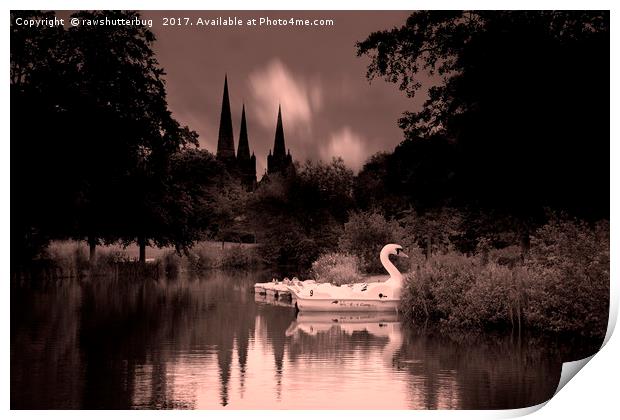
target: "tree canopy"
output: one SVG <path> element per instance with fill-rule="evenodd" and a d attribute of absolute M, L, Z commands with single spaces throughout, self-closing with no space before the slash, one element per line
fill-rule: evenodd
<path fill-rule="evenodd" d="M 402 27 L 373 33 L 357 44 L 357 54 L 371 57 L 367 75 L 369 79 L 380 77 L 399 86 L 408 96 L 428 95 L 421 110 L 405 112 L 399 123 L 405 134 L 405 140 L 395 155 L 417 146 L 409 144 L 436 139 L 427 148 L 447 157 L 441 159 L 432 183 L 417 181 L 409 186 L 412 196 L 429 185 L 438 192 L 429 197 L 430 202 L 444 195 L 457 205 L 475 205 L 531 217 L 539 216 L 543 207 L 559 208 L 590 219 L 609 216 L 609 12 L 591 11 L 421 11 L 413 13 Z M 413 172 L 420 159 L 412 161 L 405 174 Z M 439 149 L 454 149 L 456 160 Z"/>
<path fill-rule="evenodd" d="M 43 28 L 35 32 L 24 26 L 11 25 L 11 100 L 12 160 L 15 170 L 11 179 L 20 186 L 11 189 L 13 213 L 18 221 L 12 231 L 16 251 L 36 242 L 36 236 L 43 244 L 47 238 L 71 237 L 97 243 L 121 240 L 127 242 L 139 239 L 143 244 L 152 240 L 157 244 L 187 243 L 166 233 L 165 226 L 170 223 L 174 200 L 169 194 L 177 190 L 169 185 L 170 156 L 191 145 L 197 145 L 197 134 L 175 121 L 167 106 L 163 68 L 159 66 L 152 49 L 155 36 L 144 26 L 87 26 Z M 17 17 L 51 17 L 50 13 L 12 12 L 12 22 Z M 137 12 L 105 11 L 106 16 L 133 18 Z M 75 16 L 94 19 L 103 16 L 103 12 L 80 12 Z"/>

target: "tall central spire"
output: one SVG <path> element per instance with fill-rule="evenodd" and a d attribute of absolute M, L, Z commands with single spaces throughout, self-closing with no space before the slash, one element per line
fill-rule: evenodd
<path fill-rule="evenodd" d="M 220 122 L 218 138 L 217 153 L 216 155 L 218 159 L 225 161 L 233 161 L 235 158 L 233 131 L 232 121 L 229 98 L 227 80 L 227 76 L 225 76 L 225 80 Z"/>
<path fill-rule="evenodd" d="M 281 106 L 279 106 L 278 112 L 276 132 L 275 135 L 273 154 L 275 156 L 285 156 L 286 154 L 285 142 L 283 128 L 281 112 Z"/>
<path fill-rule="evenodd" d="M 267 170 L 268 174 L 279 172 L 290 172 L 289 170 L 294 168 L 292 161 L 292 156 L 286 152 L 282 119 L 281 106 L 279 106 L 274 144 L 273 154 L 269 153 L 267 161 L 268 166 Z"/>
<path fill-rule="evenodd" d="M 239 141 L 237 152 L 237 160 L 250 160 L 250 155 L 249 144 L 247 130 L 245 111 L 245 108 L 243 104 Z"/>

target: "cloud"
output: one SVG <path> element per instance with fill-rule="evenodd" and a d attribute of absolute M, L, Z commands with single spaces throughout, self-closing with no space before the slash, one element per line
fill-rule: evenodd
<path fill-rule="evenodd" d="M 349 127 L 346 126 L 336 132 L 331 134 L 329 141 L 325 145 L 320 148 L 320 155 L 323 160 L 329 161 L 334 157 L 342 157 L 346 165 L 350 167 L 357 172 L 362 166 L 368 154 L 365 147 L 365 142 L 363 138 L 357 134 Z"/>
<path fill-rule="evenodd" d="M 322 89 L 318 83 L 311 83 L 294 75 L 279 59 L 273 59 L 263 68 L 256 70 L 249 75 L 249 85 L 252 96 L 252 111 L 256 116 L 259 123 L 270 130 L 275 127 L 278 104 L 281 104 L 285 130 L 295 130 L 302 127 L 308 128 L 311 124 L 312 116 L 322 107 Z"/>

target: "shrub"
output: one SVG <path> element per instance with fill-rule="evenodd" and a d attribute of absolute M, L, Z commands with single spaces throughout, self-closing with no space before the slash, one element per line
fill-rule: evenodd
<path fill-rule="evenodd" d="M 488 254 L 489 260 L 500 265 L 502 265 L 510 267 L 514 267 L 522 262 L 522 251 L 520 246 L 515 245 L 511 245 L 506 247 L 497 249 L 493 249 L 489 250 Z"/>
<path fill-rule="evenodd" d="M 514 271 L 507 267 L 492 263 L 485 264 L 480 258 L 467 256 L 454 252 L 446 254 L 439 254 L 407 276 L 401 304 L 403 313 L 410 318 L 418 320 L 433 320 L 450 327 L 487 328 L 517 324 L 521 306 L 520 281 L 522 273 Z"/>
<path fill-rule="evenodd" d="M 102 266 L 105 265 L 111 265 L 119 263 L 131 262 L 133 260 L 129 256 L 126 251 L 122 250 L 113 249 L 108 252 L 100 249 L 97 260 L 98 265 Z"/>
<path fill-rule="evenodd" d="M 328 253 L 320 256 L 312 265 L 312 273 L 316 281 L 320 283 L 332 283 L 338 285 L 353 283 L 360 280 L 361 276 L 358 258 L 352 255 L 340 253 Z"/>
<path fill-rule="evenodd" d="M 406 276 L 406 283 L 402 296 L 401 309 L 405 316 L 414 320 L 431 320 L 450 327 L 470 328 L 519 327 L 523 325 L 533 329 L 549 332 L 574 334 L 602 339 L 607 329 L 609 301 L 609 223 L 602 222 L 593 227 L 581 221 L 554 218 L 538 230 L 532 238 L 530 252 L 524 263 L 520 263 L 520 251 L 517 246 L 494 250 L 470 257 L 454 252 L 436 255 Z"/>
<path fill-rule="evenodd" d="M 404 212 L 405 216 L 401 220 L 407 236 L 415 238 L 419 246 L 423 247 L 426 253 L 427 257 L 439 252 L 447 253 L 454 248 L 454 241 L 461 237 L 463 233 L 461 228 L 463 217 L 461 212 L 453 208 L 445 207 L 440 209 L 428 210 L 422 213 L 411 210 Z"/>
<path fill-rule="evenodd" d="M 365 273 L 381 273 L 384 271 L 381 263 L 379 259 L 379 254 L 384 245 L 391 243 L 402 243 L 404 236 L 404 231 L 396 221 L 391 220 L 387 220 L 380 214 L 373 212 L 350 213 L 349 220 L 344 227 L 344 231 L 339 239 L 339 247 L 341 252 L 356 256 L 359 260 L 361 268 Z"/>
<path fill-rule="evenodd" d="M 217 257 L 218 249 L 206 246 L 197 246 L 187 253 L 187 267 L 190 272 L 200 273 L 211 268 L 215 268 L 217 265 Z"/>
<path fill-rule="evenodd" d="M 243 268 L 257 266 L 262 262 L 257 253 L 256 247 L 236 245 L 230 247 L 224 248 L 204 244 L 196 246 L 187 256 L 187 260 L 188 270 L 195 273 L 200 273 L 208 269 L 223 268 Z"/>
<path fill-rule="evenodd" d="M 238 245 L 240 246 L 234 246 L 222 249 L 221 257 L 219 261 L 219 268 L 246 268 L 256 266 L 260 264 L 260 260 L 256 251 L 256 248 L 252 247 L 246 247 Z"/>
<path fill-rule="evenodd" d="M 305 226 L 285 220 L 281 220 L 264 233 L 261 239 L 261 244 L 259 250 L 261 256 L 268 264 L 277 265 L 298 265 L 304 268 L 309 268 L 314 260 L 316 260 L 322 251 L 330 250 L 329 241 L 333 242 L 337 241 L 339 231 L 333 224 L 326 220 L 322 221 L 320 229 L 307 231 Z"/>
<path fill-rule="evenodd" d="M 607 329 L 609 301 L 609 243 L 609 221 L 601 222 L 592 228 L 582 221 L 554 218 L 550 222 L 536 231 L 531 240 L 531 247 L 526 263 L 531 275 L 527 290 L 528 294 L 527 320 L 534 327 L 559 332 L 579 332 L 585 335 L 603 337 Z"/>
<path fill-rule="evenodd" d="M 64 278 L 62 277 L 73 278 L 83 277 L 86 274 L 89 267 L 87 247 L 82 243 L 74 241 L 52 241 L 43 254 L 44 259 L 53 269 L 53 277 Z"/>
<path fill-rule="evenodd" d="M 163 267 L 165 273 L 168 278 L 176 278 L 180 272 L 181 264 L 181 257 L 178 253 L 174 251 L 170 251 L 165 254 L 162 259 Z"/>

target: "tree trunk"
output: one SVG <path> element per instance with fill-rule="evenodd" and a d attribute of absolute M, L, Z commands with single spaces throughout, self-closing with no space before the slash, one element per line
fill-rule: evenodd
<path fill-rule="evenodd" d="M 96 247 L 97 243 L 96 239 L 91 236 L 88 238 L 89 250 L 89 263 L 92 264 L 95 262 L 96 256 Z"/>
<path fill-rule="evenodd" d="M 144 237 L 140 237 L 139 239 L 138 237 L 139 253 L 139 262 L 141 263 L 145 263 L 146 257 L 145 253 L 146 254 L 145 250 L 146 246 L 146 241 Z"/>

